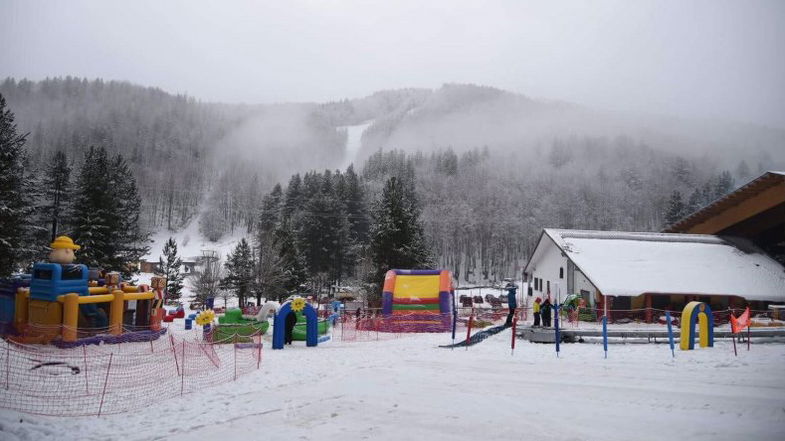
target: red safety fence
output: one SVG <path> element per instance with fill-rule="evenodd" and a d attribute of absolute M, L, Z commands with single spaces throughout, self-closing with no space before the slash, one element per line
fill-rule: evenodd
<path fill-rule="evenodd" d="M 57 416 L 85 416 L 120 413 L 139 409 L 164 399 L 200 391 L 205 387 L 225 384 L 260 367 L 262 355 L 261 339 L 257 336 L 252 343 L 214 344 L 199 341 L 198 332 L 183 338 L 165 335 L 155 340 L 107 345 L 87 345 L 70 348 L 60 348 L 44 345 L 22 345 L 7 341 L 0 349 L 0 407 L 33 414 Z"/>

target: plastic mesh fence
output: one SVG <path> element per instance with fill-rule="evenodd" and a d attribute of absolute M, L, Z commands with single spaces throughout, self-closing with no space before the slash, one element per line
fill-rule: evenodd
<path fill-rule="evenodd" d="M 257 335 L 253 343 L 217 344 L 199 342 L 195 333 L 193 338 L 176 338 L 172 336 L 141 342 L 96 346 L 92 345 L 67 348 L 15 344 L 7 341 L 0 351 L 0 407 L 33 414 L 57 416 L 82 416 L 121 413 L 141 408 L 167 397 L 173 397 L 199 391 L 204 387 L 223 384 L 234 380 L 239 376 L 260 368 L 262 345 Z"/>

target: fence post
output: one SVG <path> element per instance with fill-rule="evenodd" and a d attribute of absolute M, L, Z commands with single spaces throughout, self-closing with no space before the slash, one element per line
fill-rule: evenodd
<path fill-rule="evenodd" d="M 259 335 L 258 348 L 257 368 L 257 370 L 260 368 L 262 347 L 262 337 L 263 336 Z"/>
<path fill-rule="evenodd" d="M 672 352 L 672 358 L 675 358 L 674 345 L 674 337 L 673 333 L 672 326 L 670 311 L 666 311 L 666 318 L 668 334 L 670 348 Z"/>
<path fill-rule="evenodd" d="M 513 356 L 515 347 L 516 331 L 518 319 L 518 317 L 513 317 L 512 330 L 511 351 L 511 356 L 512 354 Z"/>
<path fill-rule="evenodd" d="M 176 365 L 176 369 L 178 376 L 180 375 L 180 371 L 179 364 L 177 359 L 176 348 L 174 344 L 174 339 L 172 335 L 170 333 L 170 338 L 171 350 L 173 354 L 174 360 Z"/>
<path fill-rule="evenodd" d="M 11 341 L 7 340 L 7 344 L 6 363 L 6 390 L 9 390 L 10 386 L 10 342 Z"/>
<path fill-rule="evenodd" d="M 86 346 L 82 345 L 83 349 L 84 369 L 84 373 L 86 390 L 86 394 L 89 394 L 89 388 L 87 363 L 86 350 Z"/>
<path fill-rule="evenodd" d="M 103 403 L 104 403 L 105 394 L 108 382 L 109 375 L 112 364 L 113 357 L 113 353 L 110 353 L 109 361 L 106 373 L 105 380 L 103 387 L 103 389 L 99 406 L 98 416 L 100 417 L 102 412 Z"/>
<path fill-rule="evenodd" d="M 466 350 L 468 350 L 472 325 L 473 323 L 473 310 L 469 318 L 467 326 L 467 334 L 465 342 L 466 342 Z"/>
<path fill-rule="evenodd" d="M 234 377 L 233 381 L 236 381 L 237 377 L 237 335 L 235 334 L 233 338 L 234 359 Z"/>
<path fill-rule="evenodd" d="M 183 342 L 182 363 L 183 365 L 181 377 L 181 396 L 183 395 L 184 391 L 184 387 L 185 367 L 185 345 L 186 343 L 184 339 Z"/>

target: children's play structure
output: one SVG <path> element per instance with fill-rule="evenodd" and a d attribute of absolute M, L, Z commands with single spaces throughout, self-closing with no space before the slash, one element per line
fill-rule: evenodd
<path fill-rule="evenodd" d="M 699 326 L 699 341 L 700 347 L 714 347 L 714 318 L 710 306 L 702 302 L 692 301 L 687 304 L 682 313 L 681 317 L 680 350 L 690 350 L 694 349 L 695 332 L 696 324 Z"/>
<path fill-rule="evenodd" d="M 226 313 L 218 318 L 219 325 L 214 328 L 212 337 L 212 341 L 217 343 L 222 342 L 248 342 L 252 336 L 265 334 L 270 326 L 267 317 L 269 310 L 264 314 L 262 309 L 257 316 L 253 318 L 245 318 L 242 314 L 242 310 L 234 308 L 226 311 Z"/>
<path fill-rule="evenodd" d="M 320 340 L 319 335 L 326 334 L 329 328 L 329 320 L 319 321 L 315 309 L 301 297 L 296 297 L 285 302 L 277 312 L 274 317 L 273 330 L 273 349 L 283 349 L 286 336 L 286 320 L 289 313 L 293 313 L 297 317 L 297 321 L 292 331 L 292 340 L 305 340 L 308 347 L 317 346 Z"/>
<path fill-rule="evenodd" d="M 452 298 L 454 294 L 451 273 L 446 270 L 403 270 L 396 269 L 386 272 L 382 297 L 382 313 L 385 318 L 381 332 L 446 332 L 451 329 L 452 313 Z"/>
<path fill-rule="evenodd" d="M 164 332 L 160 326 L 162 311 L 161 307 L 166 280 L 160 277 L 153 277 L 150 287 L 142 285 L 137 287 L 121 282 L 119 273 L 110 272 L 100 281 L 88 281 L 88 266 L 73 263 L 75 250 L 81 248 L 68 237 L 60 236 L 51 245 L 50 263 L 35 263 L 28 287 L 18 287 L 14 300 L 13 338 L 24 343 L 54 344 L 62 346 L 71 346 L 104 342 L 110 343 L 157 338 Z M 125 328 L 134 330 L 126 333 Z"/>

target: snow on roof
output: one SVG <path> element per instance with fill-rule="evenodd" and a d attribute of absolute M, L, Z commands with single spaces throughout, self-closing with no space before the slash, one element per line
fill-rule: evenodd
<path fill-rule="evenodd" d="M 658 233 L 642 233 L 546 229 L 544 231 L 603 294 L 614 296 L 636 296 L 644 293 L 739 296 L 749 300 L 785 301 L 785 268 L 752 245 L 737 246 L 729 241 L 713 235 Z"/>

